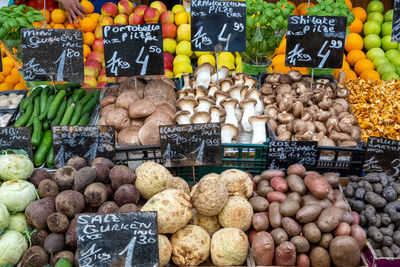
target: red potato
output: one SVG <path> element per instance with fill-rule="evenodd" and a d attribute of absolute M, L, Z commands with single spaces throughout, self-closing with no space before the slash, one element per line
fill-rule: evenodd
<path fill-rule="evenodd" d="M 277 202 L 274 202 L 270 203 L 268 212 L 269 214 L 269 221 L 270 225 L 274 228 L 278 228 L 281 227 L 282 219 L 282 217 L 280 213 L 280 204 Z"/>
<path fill-rule="evenodd" d="M 361 226 L 357 225 L 352 225 L 351 228 L 351 237 L 353 237 L 356 241 L 361 251 L 364 247 L 366 242 L 366 233 L 364 229 Z"/>
<path fill-rule="evenodd" d="M 266 231 L 269 229 L 269 225 L 268 212 L 258 212 L 260 213 L 256 213 L 253 215 L 252 222 L 253 228 L 257 231 Z"/>
<path fill-rule="evenodd" d="M 268 266 L 272 265 L 274 256 L 274 241 L 270 233 L 264 231 L 256 234 L 253 240 L 251 248 L 251 254 L 253 257 L 256 265 L 259 265 Z"/>
<path fill-rule="evenodd" d="M 296 236 L 301 234 L 302 228 L 301 224 L 300 224 L 293 219 L 289 217 L 284 217 L 282 220 L 282 225 L 283 229 L 287 232 L 289 236 Z"/>
<path fill-rule="evenodd" d="M 288 241 L 284 241 L 276 248 L 275 253 L 275 265 L 286 266 L 292 266 L 296 264 L 296 247 L 292 243 Z"/>
<path fill-rule="evenodd" d="M 353 215 L 354 219 L 352 226 L 353 225 L 359 225 L 360 221 L 360 218 L 358 213 L 354 211 L 352 211 L 351 214 Z"/>
<path fill-rule="evenodd" d="M 273 189 L 276 191 L 284 193 L 288 191 L 288 187 L 287 183 L 285 179 L 280 177 L 275 177 L 271 179 L 270 183 Z"/>
<path fill-rule="evenodd" d="M 273 192 L 271 192 L 267 194 L 267 199 L 270 203 L 272 202 L 276 202 L 280 203 L 284 201 L 286 199 L 287 195 L 281 192 L 275 191 Z"/>
<path fill-rule="evenodd" d="M 333 190 L 332 189 L 329 183 L 322 176 L 314 174 L 310 174 L 305 177 L 304 181 L 307 187 L 312 194 L 316 197 L 321 199 L 325 199 L 328 195 L 328 193 Z"/>
<path fill-rule="evenodd" d="M 254 238 L 258 232 L 253 229 L 249 231 L 248 236 L 249 241 L 250 245 L 251 245 L 254 239 Z"/>
<path fill-rule="evenodd" d="M 349 224 L 345 222 L 341 222 L 336 228 L 334 232 L 334 235 L 337 236 L 349 236 L 351 232 L 351 229 Z"/>
<path fill-rule="evenodd" d="M 294 164 L 290 166 L 289 166 L 287 170 L 287 174 L 288 176 L 293 174 L 297 175 L 301 177 L 304 177 L 306 173 L 306 168 L 303 166 L 299 164 Z"/>
<path fill-rule="evenodd" d="M 310 260 L 308 256 L 306 255 L 308 254 L 298 254 L 297 257 L 296 262 L 296 266 L 301 267 L 309 267 L 310 265 Z"/>
<path fill-rule="evenodd" d="M 284 172 L 280 170 L 276 170 L 272 169 L 273 170 L 267 170 L 261 173 L 261 179 L 264 180 L 270 180 L 274 177 L 280 177 L 284 178 L 285 177 L 285 173 Z"/>

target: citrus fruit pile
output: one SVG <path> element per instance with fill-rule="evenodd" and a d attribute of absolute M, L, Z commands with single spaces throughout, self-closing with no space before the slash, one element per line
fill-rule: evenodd
<path fill-rule="evenodd" d="M 2 91 L 15 90 L 20 90 L 27 89 L 27 87 L 21 75 L 18 71 L 19 66 L 17 61 L 13 58 L 9 56 L 11 54 L 9 53 L 6 54 L 4 49 L 0 46 L 1 53 L 3 70 L 0 74 L 0 92 Z"/>

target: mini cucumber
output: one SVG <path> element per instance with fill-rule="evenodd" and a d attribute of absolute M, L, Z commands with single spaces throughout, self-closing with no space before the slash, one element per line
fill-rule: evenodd
<path fill-rule="evenodd" d="M 95 93 L 94 91 L 93 97 L 88 101 L 86 105 L 84 105 L 82 112 L 82 114 L 89 113 L 90 115 L 96 106 L 98 102 L 99 97 L 99 93 L 96 91 Z"/>
<path fill-rule="evenodd" d="M 72 117 L 69 123 L 69 125 L 76 125 L 78 122 L 83 108 L 79 100 L 78 100 L 75 106 L 74 112 Z"/>
<path fill-rule="evenodd" d="M 52 131 L 48 130 L 44 133 L 41 143 L 34 154 L 34 163 L 36 167 L 40 166 L 44 163 L 48 153 L 49 153 L 50 150 L 52 145 Z"/>
<path fill-rule="evenodd" d="M 42 125 L 43 129 L 43 131 L 45 131 L 49 129 L 50 127 L 50 125 L 48 121 L 46 119 L 43 123 L 43 127 Z"/>
<path fill-rule="evenodd" d="M 69 105 L 64 114 L 62 119 L 60 123 L 60 126 L 67 126 L 69 123 L 72 117 L 74 111 L 75 105 L 73 102 L 71 105 Z"/>
<path fill-rule="evenodd" d="M 46 165 L 51 168 L 55 167 L 54 166 L 54 160 L 53 147 L 51 147 L 50 150 L 47 155 L 46 160 Z"/>
<path fill-rule="evenodd" d="M 33 120 L 35 116 L 39 116 L 40 110 L 40 96 L 36 96 L 34 100 L 34 107 L 33 112 L 29 120 L 25 126 L 27 127 L 31 127 L 33 123 Z"/>
<path fill-rule="evenodd" d="M 20 116 L 14 124 L 15 127 L 21 127 L 25 126 L 25 125 L 30 118 L 32 114 L 34 107 L 31 100 L 30 102 L 28 99 L 28 103 L 26 111 Z"/>
<path fill-rule="evenodd" d="M 90 114 L 88 113 L 84 113 L 86 114 L 82 114 L 84 115 L 82 116 L 77 124 L 77 126 L 86 126 L 90 121 Z"/>
<path fill-rule="evenodd" d="M 81 103 L 83 107 L 92 97 L 94 93 L 95 92 L 91 92 L 81 99 Z"/>
<path fill-rule="evenodd" d="M 44 112 L 40 114 L 39 119 L 39 120 L 43 121 L 42 120 L 46 118 L 48 110 L 49 110 L 50 105 L 53 100 L 55 96 L 56 95 L 50 95 L 48 98 L 47 102 L 46 100 L 45 108 Z"/>
<path fill-rule="evenodd" d="M 56 118 L 51 122 L 51 127 L 54 126 L 58 126 L 61 121 L 62 118 L 67 107 L 67 100 L 64 99 L 60 106 L 60 110 L 59 108 Z"/>
<path fill-rule="evenodd" d="M 28 99 L 33 100 L 36 96 L 40 95 L 43 88 L 40 86 L 38 87 L 37 87 L 31 91 L 30 96 L 29 94 Z"/>
<path fill-rule="evenodd" d="M 84 97 L 86 92 L 85 89 L 82 88 L 80 89 L 75 90 L 74 95 L 73 93 L 72 98 L 75 103 L 79 100 L 80 100 Z"/>
<path fill-rule="evenodd" d="M 22 113 L 25 111 L 29 100 L 26 98 L 25 98 L 21 100 L 19 107 L 19 112 Z"/>
<path fill-rule="evenodd" d="M 54 119 L 56 116 L 60 105 L 66 95 L 66 91 L 64 90 L 62 90 L 57 93 L 57 94 L 50 105 L 47 115 L 47 119 L 50 120 L 54 120 Z"/>
<path fill-rule="evenodd" d="M 46 106 L 47 100 L 49 96 L 48 97 L 49 88 L 50 90 L 49 86 L 48 86 L 44 88 L 41 93 L 40 98 L 40 115 L 38 116 L 41 116 L 44 112 L 46 108 Z"/>
<path fill-rule="evenodd" d="M 33 134 L 32 132 L 31 142 L 33 147 L 38 147 L 40 144 L 42 136 L 42 124 L 39 120 L 38 116 L 35 116 L 33 122 Z"/>

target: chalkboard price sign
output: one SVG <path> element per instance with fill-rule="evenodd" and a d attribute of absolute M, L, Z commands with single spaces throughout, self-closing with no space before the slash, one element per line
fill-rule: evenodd
<path fill-rule="evenodd" d="M 159 266 L 157 216 L 157 212 L 136 212 L 132 213 L 108 214 L 105 215 L 95 214 L 81 214 L 77 216 L 77 228 L 76 226 L 79 253 L 78 258 L 79 266 L 94 266 L 105 267 L 112 266 L 139 267 L 149 266 L 147 267 Z"/>
<path fill-rule="evenodd" d="M 318 160 L 319 154 L 318 147 L 318 143 L 313 141 L 312 142 L 306 141 L 271 141 L 269 144 L 268 167 L 270 169 L 275 169 L 286 170 L 290 165 L 295 164 L 299 164 L 303 165 L 306 169 L 311 170 L 316 168 Z"/>
<path fill-rule="evenodd" d="M 57 81 L 82 82 L 84 78 L 83 47 L 83 36 L 82 31 L 69 29 L 47 29 L 25 28 L 21 30 L 22 59 L 23 63 L 22 72 L 26 81 L 49 81 L 53 80 Z"/>
<path fill-rule="evenodd" d="M 221 131 L 219 123 L 210 123 L 206 124 L 195 124 L 175 125 L 159 126 L 160 134 L 161 151 L 164 161 L 164 166 L 169 167 L 190 166 L 213 165 L 218 165 L 222 163 L 221 146 Z"/>
<path fill-rule="evenodd" d="M 383 138 L 373 137 L 368 137 L 367 145 L 363 169 L 365 173 L 378 172 L 385 172 L 397 178 L 400 174 L 400 141 L 396 140 Z"/>
<path fill-rule="evenodd" d="M 346 29 L 347 17 L 305 16 L 289 16 L 288 20 L 287 41 L 285 61 L 286 66 L 318 68 L 341 68 L 346 35 Z"/>
<path fill-rule="evenodd" d="M 91 162 L 97 157 L 104 157 L 115 161 L 115 132 L 114 127 L 110 126 L 52 126 L 53 140 L 54 163 L 57 168 L 64 166 L 69 159 L 75 156 L 79 156 L 84 158 Z"/>
<path fill-rule="evenodd" d="M 106 74 L 108 77 L 131 76 L 160 75 L 164 75 L 163 43 L 161 24 L 142 24 L 138 25 L 125 25 L 103 26 L 103 38 L 106 67 Z"/>
<path fill-rule="evenodd" d="M 242 52 L 246 50 L 246 2 L 238 1 L 214 1 L 192 0 L 191 3 L 191 33 L 192 51 L 214 51 L 219 52 L 223 51 L 236 52 Z"/>
<path fill-rule="evenodd" d="M 0 127 L 0 150 L 13 149 L 20 149 L 26 151 L 29 156 L 33 161 L 33 155 L 32 150 L 30 128 L 26 127 Z"/>
<path fill-rule="evenodd" d="M 392 31 L 392 42 L 400 42 L 400 0 L 395 0 L 394 3 L 393 10 L 393 14 Z"/>

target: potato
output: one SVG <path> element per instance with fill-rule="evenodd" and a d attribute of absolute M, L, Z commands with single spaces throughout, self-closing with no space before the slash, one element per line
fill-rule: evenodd
<path fill-rule="evenodd" d="M 274 241 L 272 237 L 268 232 L 263 231 L 256 234 L 253 240 L 251 248 L 251 254 L 253 257 L 256 265 L 259 265 L 268 266 L 272 265 L 274 256 Z"/>
<path fill-rule="evenodd" d="M 108 183 L 110 179 L 109 176 L 110 169 L 105 165 L 103 164 L 97 163 L 92 166 L 93 170 L 94 168 L 96 172 L 96 181 L 99 182 L 104 183 L 104 184 Z"/>
<path fill-rule="evenodd" d="M 109 175 L 109 176 L 111 180 L 111 184 L 114 190 L 116 190 L 121 186 L 124 184 L 135 184 L 135 181 L 136 177 L 132 169 L 128 168 L 127 166 L 121 165 L 117 165 L 111 169 Z"/>
<path fill-rule="evenodd" d="M 304 235 L 310 243 L 317 243 L 320 241 L 321 237 L 321 232 L 320 230 L 315 223 L 311 222 L 306 224 L 303 227 L 303 233 Z"/>
<path fill-rule="evenodd" d="M 25 210 L 25 214 L 27 221 L 28 225 L 30 225 L 36 228 L 37 229 L 46 229 L 47 227 L 47 217 L 51 214 L 56 211 L 56 207 L 54 199 L 49 197 L 50 198 L 46 198 L 34 201 L 29 204 Z"/>
<path fill-rule="evenodd" d="M 329 199 L 324 199 L 322 200 L 317 198 L 311 194 L 307 194 L 302 196 L 302 201 L 301 205 L 302 207 L 305 206 L 312 204 L 318 204 L 320 205 L 322 209 L 324 209 L 333 205 Z"/>
<path fill-rule="evenodd" d="M 75 176 L 73 189 L 77 191 L 83 191 L 86 187 L 87 186 L 92 183 L 95 182 L 97 174 L 95 169 L 91 167 L 83 167 L 76 172 Z"/>
<path fill-rule="evenodd" d="M 322 210 L 321 206 L 318 204 L 311 204 L 306 206 L 305 206 L 298 210 L 298 211 L 296 214 L 296 220 L 297 220 L 302 223 L 306 223 L 311 222 L 317 219 L 320 214 Z"/>
<path fill-rule="evenodd" d="M 267 197 L 267 194 L 274 191 L 274 190 L 270 185 L 269 187 L 269 182 L 266 180 L 261 180 L 257 185 L 257 192 L 260 196 Z"/>
<path fill-rule="evenodd" d="M 264 180 L 268 180 L 268 181 L 275 177 L 280 177 L 284 178 L 285 177 L 285 173 L 283 171 L 279 170 L 267 170 L 261 173 L 261 179 Z"/>
<path fill-rule="evenodd" d="M 359 266 L 360 260 L 360 251 L 359 246 L 354 238 L 347 236 L 338 236 L 333 239 L 330 245 L 329 250 L 329 254 L 333 262 L 336 266 L 351 267 Z"/>
<path fill-rule="evenodd" d="M 334 235 L 337 236 L 346 236 L 350 235 L 351 229 L 349 224 L 345 222 L 340 222 L 338 226 L 336 228 L 334 232 Z"/>
<path fill-rule="evenodd" d="M 291 175 L 289 175 L 286 179 L 289 187 L 291 191 L 296 192 L 302 195 L 303 195 L 307 192 L 307 188 L 303 180 L 300 176 L 293 174 Z"/>
<path fill-rule="evenodd" d="M 94 207 L 98 207 L 102 205 L 107 199 L 107 190 L 104 184 L 96 182 L 89 185 L 85 188 L 84 193 L 84 197 L 85 201 L 89 206 Z"/>
<path fill-rule="evenodd" d="M 38 246 L 43 247 L 44 243 L 45 240 L 48 235 L 47 231 L 45 230 L 38 230 L 34 232 L 31 237 L 32 246 Z"/>
<path fill-rule="evenodd" d="M 352 225 L 351 228 L 351 234 L 350 232 L 351 237 L 353 237 L 355 241 L 356 241 L 358 245 L 360 250 L 361 250 L 364 248 L 366 240 L 366 233 L 364 229 L 361 226 L 357 225 Z"/>
<path fill-rule="evenodd" d="M 267 231 L 269 227 L 269 223 L 268 214 L 267 212 L 261 212 L 253 214 L 252 223 L 253 228 L 257 231 Z"/>
<path fill-rule="evenodd" d="M 62 233 L 66 231 L 67 231 L 69 225 L 69 221 L 67 217 L 63 214 L 58 212 L 54 212 L 56 213 L 53 213 L 47 217 L 47 223 L 49 230 L 53 232 L 54 233 Z"/>
<path fill-rule="evenodd" d="M 79 213 L 84 209 L 85 205 L 85 203 L 84 196 L 80 193 L 76 191 L 72 190 L 67 190 L 58 194 L 55 200 L 57 213 L 58 212 L 60 212 L 64 214 L 69 218 L 74 218 L 75 214 Z"/>
<path fill-rule="evenodd" d="M 312 175 L 307 175 L 304 180 L 305 183 L 310 192 L 316 197 L 320 199 L 324 199 L 326 198 L 328 194 L 332 189 L 329 183 L 323 177 L 319 175 L 311 174 Z"/>
<path fill-rule="evenodd" d="M 276 202 L 280 203 L 284 201 L 286 198 L 287 197 L 286 194 L 282 193 L 283 192 L 273 191 L 275 192 L 271 192 L 267 194 L 267 198 L 270 203 L 272 202 Z"/>
<path fill-rule="evenodd" d="M 336 228 L 339 224 L 342 218 L 342 210 L 336 207 L 329 207 L 323 210 L 318 218 L 317 224 L 319 228 L 322 232 L 329 232 Z"/>
<path fill-rule="evenodd" d="M 289 166 L 287 170 L 287 175 L 297 175 L 301 177 L 304 177 L 306 173 L 306 168 L 303 166 L 299 164 L 294 164 L 290 166 Z"/>
<path fill-rule="evenodd" d="M 114 200 L 118 206 L 122 206 L 129 203 L 135 204 L 139 201 L 140 195 L 139 191 L 137 189 L 134 185 L 129 184 L 125 184 L 125 185 L 120 186 L 116 191 L 114 195 Z"/>
<path fill-rule="evenodd" d="M 293 216 L 297 213 L 300 208 L 300 206 L 298 202 L 294 200 L 288 199 L 287 199 L 280 203 L 280 213 L 285 217 L 289 217 Z"/>
<path fill-rule="evenodd" d="M 296 262 L 296 266 L 299 267 L 309 267 L 310 265 L 310 260 L 307 254 L 298 254 L 297 257 Z"/>
<path fill-rule="evenodd" d="M 51 264 L 54 266 L 60 259 L 64 258 L 68 260 L 72 264 L 74 261 L 74 253 L 70 251 L 65 250 L 57 253 L 53 256 L 51 260 Z"/>
<path fill-rule="evenodd" d="M 321 237 L 321 239 L 319 243 L 317 244 L 320 246 L 326 249 L 328 249 L 332 240 L 333 240 L 333 235 L 330 233 L 323 233 Z"/>
<path fill-rule="evenodd" d="M 28 181 L 33 184 L 37 189 L 40 183 L 40 182 L 46 179 L 51 179 L 51 178 L 48 172 L 45 170 L 41 168 L 37 168 L 36 170 L 35 168 L 32 174 L 29 178 Z"/>
<path fill-rule="evenodd" d="M 351 212 L 347 211 L 348 212 L 343 212 L 342 217 L 342 222 L 345 222 L 349 224 L 350 225 L 352 225 L 354 221 L 354 218 Z"/>
<path fill-rule="evenodd" d="M 103 157 L 99 157 L 95 159 L 90 163 L 91 168 L 92 166 L 93 168 L 95 164 L 102 164 L 106 166 L 107 166 L 107 168 L 111 169 L 115 164 L 109 159 Z"/>
<path fill-rule="evenodd" d="M 285 179 L 281 177 L 275 177 L 271 179 L 270 184 L 272 188 L 276 191 L 284 193 L 288 191 L 288 187 L 287 183 Z"/>
<path fill-rule="evenodd" d="M 293 219 L 289 217 L 284 217 L 282 220 L 282 226 L 287 233 L 291 236 L 296 236 L 300 234 L 302 230 L 302 228 L 300 224 Z"/>
<path fill-rule="evenodd" d="M 343 210 L 344 211 L 349 211 L 349 207 L 347 203 L 343 200 L 337 200 L 333 202 L 333 206 L 337 207 Z"/>
<path fill-rule="evenodd" d="M 321 247 L 316 247 L 312 249 L 310 255 L 309 254 L 311 266 L 316 267 L 324 266 L 325 267 L 330 267 L 331 265 L 331 263 L 328 251 L 325 249 Z"/>
<path fill-rule="evenodd" d="M 305 237 L 301 236 L 295 236 L 291 238 L 290 242 L 294 244 L 296 248 L 296 252 L 299 253 L 307 253 L 310 249 L 310 245 L 308 241 Z"/>
<path fill-rule="evenodd" d="M 39 184 L 38 189 L 38 193 L 41 199 L 42 198 L 51 197 L 55 197 L 59 192 L 59 188 L 58 186 L 53 180 L 49 179 L 43 179 Z"/>
<path fill-rule="evenodd" d="M 254 211 L 257 212 L 262 212 L 267 210 L 268 208 L 269 203 L 268 200 L 263 197 L 253 197 L 249 199 L 249 201 L 252 206 Z"/>
<path fill-rule="evenodd" d="M 102 214 L 106 214 L 117 213 L 119 209 L 118 205 L 113 201 L 106 201 L 99 207 L 98 212 L 98 213 Z"/>
<path fill-rule="evenodd" d="M 42 247 L 38 246 L 32 246 L 23 254 L 22 261 L 22 266 L 25 267 L 41 267 L 47 264 L 49 260 L 48 254 L 46 252 Z"/>
<path fill-rule="evenodd" d="M 287 266 L 291 266 L 295 265 L 296 261 L 296 248 L 291 242 L 285 241 L 284 241 L 276 248 L 275 253 L 275 261 L 276 265 Z"/>
<path fill-rule="evenodd" d="M 127 213 L 138 212 L 140 211 L 140 207 L 134 204 L 130 203 L 126 204 L 125 204 L 119 208 L 118 213 Z"/>
<path fill-rule="evenodd" d="M 274 242 L 276 245 L 280 245 L 282 242 L 287 241 L 289 240 L 288 235 L 285 230 L 284 230 L 281 228 L 275 228 L 270 232 L 274 240 Z"/>
<path fill-rule="evenodd" d="M 326 180 L 331 186 L 333 188 L 337 188 L 339 184 L 340 177 L 337 173 L 331 172 L 327 173 L 324 173 L 323 175 Z"/>
<path fill-rule="evenodd" d="M 71 220 L 69 226 L 65 235 L 65 243 L 66 247 L 72 250 L 75 250 L 77 246 L 77 241 L 76 224 L 76 220 L 75 218 Z"/>
<path fill-rule="evenodd" d="M 274 202 L 270 203 L 268 212 L 269 214 L 269 220 L 270 224 L 273 228 L 277 228 L 281 227 L 281 219 L 282 217 L 280 213 L 280 204 L 277 202 Z"/>
<path fill-rule="evenodd" d="M 293 192 L 288 194 L 286 199 L 289 199 L 294 200 L 300 204 L 301 204 L 302 199 L 300 194 L 296 192 Z"/>
<path fill-rule="evenodd" d="M 45 240 L 44 244 L 44 248 L 47 253 L 56 253 L 62 250 L 63 250 L 65 244 L 64 234 L 51 233 Z"/>

